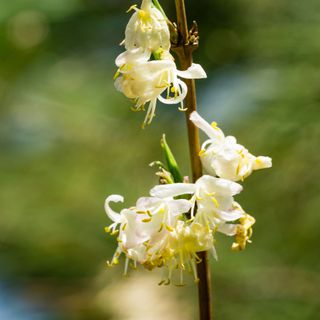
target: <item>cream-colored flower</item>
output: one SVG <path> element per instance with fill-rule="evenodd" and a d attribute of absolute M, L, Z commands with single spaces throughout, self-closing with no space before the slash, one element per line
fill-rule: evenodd
<path fill-rule="evenodd" d="M 179 285 L 183 285 L 183 272 L 187 271 L 193 274 L 195 282 L 199 282 L 196 265 L 201 261 L 197 253 L 199 252 L 211 250 L 215 254 L 213 233 L 208 226 L 203 226 L 202 224 L 193 222 L 191 223 L 179 220 L 176 225 L 176 227 L 167 235 L 166 244 L 158 254 L 154 260 L 152 256 L 150 256 L 150 264 L 167 267 L 168 275 L 160 284 L 170 284 L 174 270 L 179 270 L 180 276 Z"/>
<path fill-rule="evenodd" d="M 110 264 L 111 265 L 117 264 L 119 256 L 123 253 L 127 256 L 126 260 L 125 273 L 127 272 L 128 260 L 131 259 L 135 262 L 145 263 L 148 258 L 148 251 L 151 246 L 156 250 L 160 249 L 163 244 L 163 240 L 170 231 L 172 231 L 180 215 L 188 211 L 191 206 L 190 202 L 182 199 L 176 200 L 168 198 L 164 199 L 149 197 L 143 197 L 138 199 L 136 206 L 128 209 L 124 209 L 119 213 L 112 210 L 110 206 L 110 202 L 123 202 L 123 197 L 118 195 L 110 195 L 105 202 L 105 209 L 108 216 L 113 222 L 106 230 L 113 235 L 119 233 L 118 238 L 118 247 Z"/>
<path fill-rule="evenodd" d="M 150 124 L 155 114 L 156 104 L 158 99 L 165 104 L 173 104 L 182 103 L 187 93 L 187 85 L 178 77 L 189 79 L 197 79 L 206 77 L 206 73 L 199 64 L 194 64 L 185 71 L 178 71 L 171 55 L 167 52 L 166 56 L 167 58 L 163 60 L 158 60 L 148 61 L 150 54 L 139 48 L 133 50 L 124 52 L 117 57 L 116 64 L 119 68 L 116 77 L 115 85 L 118 90 L 124 93 L 125 96 L 135 101 L 135 111 L 143 110 L 145 105 L 149 104 L 144 124 Z M 167 93 L 165 97 L 161 95 L 166 91 Z"/>
<path fill-rule="evenodd" d="M 241 192 L 243 188 L 239 184 L 231 181 L 206 175 L 204 175 L 195 182 L 197 183 L 179 183 L 155 186 L 150 192 L 151 195 L 159 198 L 174 197 L 187 194 L 191 194 L 192 209 L 191 212 L 191 218 L 197 222 L 205 226 L 208 225 L 212 230 L 222 232 L 228 234 L 228 226 L 225 224 L 230 222 L 235 221 L 242 217 L 245 213 L 239 204 L 233 200 L 233 196 Z M 194 213 L 195 205 L 197 208 L 197 213 L 195 217 Z"/>
<path fill-rule="evenodd" d="M 190 116 L 190 119 L 194 124 L 208 135 L 209 139 L 204 142 L 200 154 L 203 166 L 208 173 L 214 176 L 234 181 L 242 180 L 250 175 L 254 169 L 255 170 L 272 167 L 272 160 L 270 157 L 260 156 L 257 157 L 253 155 L 243 146 L 237 143 L 236 137 L 230 136 L 225 136 L 221 129 L 217 127 L 217 125 L 214 121 L 211 125 L 204 120 L 197 112 L 193 112 Z"/>
<path fill-rule="evenodd" d="M 143 0 L 140 9 L 133 5 L 129 10 L 134 10 L 135 12 L 130 19 L 127 25 L 125 33 L 125 49 L 130 50 L 140 47 L 151 52 L 155 51 L 161 48 L 168 51 L 170 48 L 170 34 L 166 19 L 160 11 L 153 5 L 151 0 Z"/>

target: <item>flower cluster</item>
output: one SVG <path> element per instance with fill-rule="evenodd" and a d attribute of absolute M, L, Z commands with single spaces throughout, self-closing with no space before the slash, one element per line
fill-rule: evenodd
<path fill-rule="evenodd" d="M 164 138 L 162 144 L 167 164 L 167 168 L 160 163 L 160 170 L 157 174 L 160 179 L 160 184 L 153 187 L 148 197 L 140 197 L 134 206 L 115 212 L 111 207 L 111 203 L 125 201 L 121 195 L 110 195 L 105 202 L 105 210 L 112 223 L 105 231 L 117 237 L 118 246 L 108 266 L 118 265 L 120 255 L 125 255 L 125 275 L 129 266 L 135 267 L 139 264 L 150 270 L 161 266 L 165 272 L 161 284 L 170 284 L 174 271 L 178 269 L 180 278 L 179 284 L 183 284 L 183 272 L 187 270 L 193 273 L 195 281 L 198 281 L 196 264 L 200 262 L 199 252 L 210 251 L 216 258 L 215 241 L 216 232 L 235 237 L 231 249 L 237 251 L 244 250 L 252 235 L 252 227 L 256 220 L 243 210 L 240 204 L 233 198 L 242 191 L 242 186 L 237 182 L 245 180 L 254 170 L 272 167 L 271 158 L 263 156 L 254 156 L 232 136 L 225 136 L 214 121 L 210 126 L 198 113 L 192 112 L 189 119 L 209 137 L 202 145 L 199 155 L 206 173 L 192 184 L 183 179 L 172 153 Z M 207 76 L 200 64 L 192 64 L 187 70 L 179 71 L 170 52 L 170 39 L 169 22 L 158 2 L 154 0 L 143 0 L 140 9 L 135 5 L 128 10 L 134 12 L 129 21 L 125 31 L 124 45 L 126 50 L 117 57 L 115 62 L 118 69 L 115 75 L 115 87 L 134 102 L 133 110 L 139 111 L 148 106 L 143 126 L 150 124 L 155 115 L 157 101 L 167 104 L 181 104 L 179 110 L 185 110 L 183 101 L 187 94 L 188 87 L 182 79 L 199 79 Z"/>
<path fill-rule="evenodd" d="M 105 209 L 108 216 L 113 222 L 105 231 L 117 236 L 118 247 L 109 265 L 110 266 L 118 264 L 120 254 L 124 254 L 126 258 L 125 269 L 126 274 L 131 259 L 134 267 L 138 263 L 148 269 L 159 267 L 165 267 L 167 274 L 160 283 L 170 284 L 174 270 L 180 270 L 180 280 L 179 284 L 183 284 L 183 271 L 188 270 L 193 273 L 195 281 L 198 281 L 196 265 L 200 260 L 197 253 L 203 251 L 211 251 L 216 258 L 215 243 L 215 233 L 219 232 L 229 236 L 234 236 L 233 250 L 237 251 L 245 249 L 246 245 L 250 240 L 255 219 L 244 211 L 240 205 L 233 198 L 242 191 L 242 186 L 235 181 L 242 180 L 251 174 L 253 170 L 271 167 L 271 157 L 256 157 L 249 153 L 247 149 L 237 143 L 234 137 L 229 136 L 225 137 L 222 131 L 218 128 L 216 123 L 210 125 L 195 112 L 190 115 L 191 121 L 209 136 L 209 140 L 204 142 L 200 155 L 204 166 L 209 173 L 201 177 L 194 183 L 171 182 L 154 186 L 150 191 L 150 197 L 144 197 L 139 199 L 134 207 L 124 209 L 119 213 L 114 212 L 110 207 L 110 202 L 123 202 L 123 197 L 118 195 L 109 196 L 105 203 Z"/>
<path fill-rule="evenodd" d="M 134 104 L 133 110 L 136 111 L 144 110 L 145 106 L 149 106 L 144 120 L 143 125 L 150 124 L 155 114 L 156 105 L 158 100 L 165 104 L 181 104 L 180 110 L 185 110 L 183 106 L 183 101 L 186 96 L 188 88 L 180 78 L 191 79 L 196 79 L 205 78 L 206 74 L 202 67 L 198 64 L 192 64 L 186 71 L 179 71 L 170 52 L 170 33 L 166 17 L 163 12 L 156 8 L 151 0 L 143 0 L 140 9 L 135 5 L 128 10 L 134 12 L 127 25 L 125 32 L 125 38 L 123 42 L 126 50 L 117 57 L 115 62 L 118 69 L 115 75 L 115 87 L 128 98 L 133 100 Z"/>

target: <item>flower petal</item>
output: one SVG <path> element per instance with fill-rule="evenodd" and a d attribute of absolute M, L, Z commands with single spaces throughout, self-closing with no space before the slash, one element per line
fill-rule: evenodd
<path fill-rule="evenodd" d="M 169 208 L 173 215 L 180 215 L 180 214 L 188 212 L 191 208 L 192 204 L 190 201 L 184 199 L 180 199 L 178 200 L 170 200 L 166 203 L 168 203 Z"/>
<path fill-rule="evenodd" d="M 198 64 L 192 63 L 192 64 L 188 69 L 183 71 L 177 70 L 177 75 L 180 77 L 187 79 L 200 79 L 205 78 L 207 77 L 206 73 L 200 64 Z"/>
<path fill-rule="evenodd" d="M 195 111 L 193 111 L 190 115 L 190 120 L 200 129 L 207 134 L 208 137 L 212 139 L 216 138 L 219 136 L 223 137 L 223 135 L 222 131 L 218 130 L 212 126 L 206 121 Z"/>
<path fill-rule="evenodd" d="M 196 185 L 200 188 L 203 188 L 207 190 L 211 190 L 218 193 L 219 195 L 224 196 L 232 196 L 237 194 L 241 192 L 243 188 L 241 185 L 235 182 L 220 178 L 216 178 L 208 175 L 204 175 L 196 181 Z"/>
<path fill-rule="evenodd" d="M 113 221 L 117 223 L 120 223 L 121 221 L 121 214 L 117 213 L 110 208 L 109 203 L 112 202 L 123 202 L 124 200 L 123 196 L 119 195 L 111 195 L 106 198 L 104 207 L 107 214 L 109 218 Z"/>
<path fill-rule="evenodd" d="M 253 164 L 253 169 L 256 170 L 265 168 L 269 168 L 272 167 L 272 159 L 270 157 L 262 156 L 258 156 L 255 160 Z"/>
<path fill-rule="evenodd" d="M 119 55 L 118 56 L 115 61 L 117 67 L 120 67 L 127 63 L 139 63 L 148 61 L 151 55 L 152 54 L 148 51 L 146 51 L 142 48 L 138 48 L 136 49 L 128 50 L 124 52 Z"/>
<path fill-rule="evenodd" d="M 187 194 L 191 194 L 195 192 L 195 186 L 194 184 L 186 183 L 176 183 L 174 184 L 158 185 L 154 187 L 150 190 L 150 194 L 151 196 L 155 196 L 160 198 L 173 197 L 180 195 Z"/>
<path fill-rule="evenodd" d="M 232 236 L 236 234 L 237 224 L 232 224 L 221 223 L 217 224 L 217 231 L 229 236 Z"/>

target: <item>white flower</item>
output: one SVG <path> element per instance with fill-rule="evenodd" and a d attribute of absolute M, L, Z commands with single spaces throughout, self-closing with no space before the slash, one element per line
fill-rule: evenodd
<path fill-rule="evenodd" d="M 155 186 L 149 193 L 153 196 L 162 198 L 170 197 L 174 197 L 186 194 L 192 194 L 191 201 L 192 203 L 191 218 L 203 225 L 207 225 L 212 229 L 227 234 L 231 233 L 230 232 L 227 222 L 235 221 L 244 216 L 245 213 L 239 204 L 233 200 L 233 196 L 241 192 L 243 187 L 237 183 L 227 180 L 204 175 L 195 182 L 197 183 L 179 183 Z M 197 213 L 194 217 L 194 212 L 195 204 L 197 207 Z"/>
<path fill-rule="evenodd" d="M 257 157 L 253 155 L 243 146 L 237 143 L 236 138 L 232 136 L 225 136 L 221 129 L 218 128 L 216 123 L 214 121 L 211 125 L 204 120 L 197 112 L 193 112 L 190 116 L 190 119 L 194 124 L 208 135 L 209 139 L 204 142 L 200 154 L 203 166 L 208 173 L 215 176 L 215 175 L 228 180 L 237 181 L 242 180 L 250 175 L 254 170 L 272 167 L 272 160 L 270 157 L 260 156 Z"/>
<path fill-rule="evenodd" d="M 140 47 L 151 52 L 155 51 L 161 48 L 168 51 L 170 48 L 170 34 L 166 19 L 163 15 L 158 9 L 154 7 L 151 0 L 143 0 L 141 5 L 141 9 L 139 9 L 135 6 L 132 6 L 129 11 L 132 9 L 136 11 L 132 16 L 129 21 L 126 28 L 125 35 L 125 48 L 129 50 Z"/>
<path fill-rule="evenodd" d="M 148 252 L 151 247 L 155 251 L 159 250 L 163 244 L 163 238 L 172 230 L 181 214 L 188 211 L 191 206 L 190 202 L 186 200 L 163 199 L 151 197 L 143 197 L 138 199 L 136 206 L 128 209 L 124 209 L 118 214 L 110 208 L 110 202 L 123 202 L 123 197 L 118 195 L 110 195 L 105 202 L 105 209 L 108 216 L 113 222 L 106 230 L 112 234 L 117 234 L 119 231 L 118 242 L 119 244 L 110 265 L 117 264 L 119 256 L 125 252 L 126 258 L 125 274 L 128 266 L 128 260 L 131 259 L 142 264 L 148 259 Z"/>
<path fill-rule="evenodd" d="M 124 52 L 117 57 L 116 64 L 119 68 L 116 77 L 115 85 L 118 90 L 124 93 L 125 96 L 136 101 L 135 110 L 143 110 L 145 105 L 149 103 L 147 113 L 143 124 L 150 124 L 155 114 L 157 99 L 166 104 L 173 104 L 182 103 L 187 93 L 187 87 L 185 83 L 177 77 L 189 79 L 197 79 L 206 77 L 206 73 L 200 65 L 194 64 L 185 71 L 178 71 L 172 57 L 168 52 L 166 55 L 167 59 L 148 61 L 150 54 L 146 52 L 141 48 Z M 167 97 L 160 96 L 164 91 L 167 91 Z"/>

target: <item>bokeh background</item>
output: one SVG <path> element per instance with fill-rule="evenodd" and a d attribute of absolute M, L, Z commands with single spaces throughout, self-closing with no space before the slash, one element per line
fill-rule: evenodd
<path fill-rule="evenodd" d="M 125 319 L 136 320 L 179 319 L 192 320 L 197 318 L 197 296 L 194 284 L 189 278 L 186 288 L 158 287 L 159 273 L 142 270 L 131 272 L 128 278 L 122 278 L 122 266 L 106 270 L 105 263 L 112 255 L 116 245 L 114 240 L 103 232 L 108 222 L 103 209 L 104 198 L 111 193 L 123 194 L 129 207 L 158 181 L 148 163 L 162 158 L 158 142 L 164 131 L 185 175 L 189 173 L 187 141 L 184 116 L 173 106 L 158 106 L 157 115 L 151 126 L 144 130 L 139 128 L 145 114 L 130 112 L 130 102 L 114 89 L 112 77 L 115 71 L 114 59 L 123 50 L 119 47 L 129 15 L 124 13 L 133 2 L 125 0 L 13 0 L 0 2 L 0 315 L 3 320 L 90 319 Z M 316 0 L 249 1 L 191 0 L 186 3 L 190 21 L 196 18 L 200 27 L 201 45 L 194 58 L 207 70 L 208 80 L 197 81 L 199 112 L 209 120 L 216 120 L 226 133 L 234 135 L 256 155 L 271 155 L 274 165 L 272 169 L 258 172 L 245 181 L 243 192 L 237 199 L 247 211 L 256 217 L 253 242 L 245 252 L 234 253 L 229 250 L 233 239 L 217 238 L 218 261 L 212 261 L 215 315 L 217 319 L 262 320 L 295 320 L 320 319 L 320 172 L 319 168 L 320 154 L 320 2 Z M 161 0 L 168 16 L 174 19 L 174 1 Z"/>

